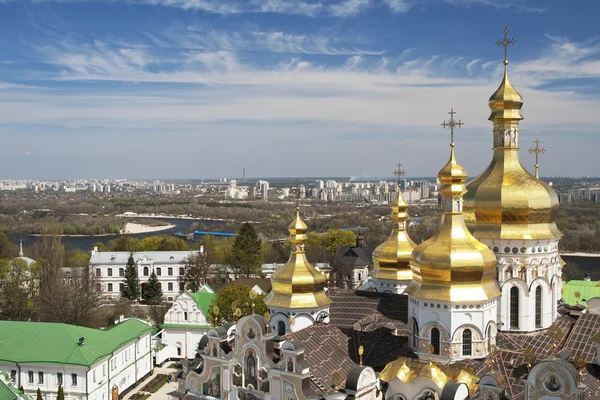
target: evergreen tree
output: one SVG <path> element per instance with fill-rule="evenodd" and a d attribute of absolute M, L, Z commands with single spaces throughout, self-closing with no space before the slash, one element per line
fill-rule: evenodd
<path fill-rule="evenodd" d="M 162 288 L 160 283 L 155 272 L 153 271 L 150 276 L 146 285 L 143 296 L 144 300 L 151 304 L 158 304 L 162 302 Z"/>
<path fill-rule="evenodd" d="M 260 273 L 263 257 L 261 249 L 261 240 L 253 226 L 248 223 L 244 223 L 236 235 L 234 243 L 231 263 L 236 275 L 240 274 L 244 274 L 245 276 L 256 275 Z"/>
<path fill-rule="evenodd" d="M 24 394 L 25 394 L 23 386 L 22 385 L 19 387 L 19 391 Z"/>
<path fill-rule="evenodd" d="M 134 301 L 140 298 L 140 284 L 138 275 L 137 266 L 134 261 L 133 253 L 131 253 L 128 260 L 124 273 L 124 283 L 123 287 L 121 291 L 121 298 Z"/>
<path fill-rule="evenodd" d="M 62 385 L 60 385 L 58 391 L 57 396 L 57 400 L 65 400 L 64 393 L 64 391 Z"/>
<path fill-rule="evenodd" d="M 40 388 L 38 387 L 37 391 L 37 395 L 36 400 L 44 400 L 42 396 L 42 394 Z"/>

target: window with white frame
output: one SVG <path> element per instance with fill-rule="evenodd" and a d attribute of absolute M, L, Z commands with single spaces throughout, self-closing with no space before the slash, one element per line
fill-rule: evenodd
<path fill-rule="evenodd" d="M 57 386 L 62 386 L 63 384 L 63 374 L 59 372 L 58 372 L 56 377 L 57 379 Z"/>
<path fill-rule="evenodd" d="M 74 374 L 71 374 L 72 386 L 77 386 L 78 382 L 78 377 L 76 373 L 72 373 Z"/>
<path fill-rule="evenodd" d="M 28 383 L 34 383 L 34 372 L 32 371 L 28 371 Z"/>
<path fill-rule="evenodd" d="M 44 373 L 40 371 L 39 373 L 38 371 L 38 384 L 43 384 L 44 382 Z"/>

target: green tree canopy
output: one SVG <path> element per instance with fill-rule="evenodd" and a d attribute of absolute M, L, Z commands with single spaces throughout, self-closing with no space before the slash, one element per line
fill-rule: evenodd
<path fill-rule="evenodd" d="M 4 319 L 20 321 L 26 321 L 33 317 L 35 312 L 34 302 L 38 292 L 38 263 L 33 263 L 29 264 L 23 259 L 18 258 L 10 261 L 0 260 L 0 315 Z"/>
<path fill-rule="evenodd" d="M 133 253 L 131 253 L 128 259 L 124 273 L 124 283 L 121 292 L 121 298 L 132 301 L 139 299 L 140 295 L 140 284 L 138 275 L 137 266 L 135 262 L 133 257 Z"/>
<path fill-rule="evenodd" d="M 242 274 L 246 276 L 256 275 L 260 274 L 260 270 L 263 262 L 263 254 L 261 250 L 261 240 L 253 226 L 248 223 L 244 223 L 238 232 L 234 240 L 231 265 L 237 275 Z"/>
<path fill-rule="evenodd" d="M 346 246 L 353 246 L 356 242 L 356 235 L 351 231 L 339 229 L 331 229 L 323 233 L 309 233 L 306 247 L 308 249 L 313 246 L 319 246 L 325 248 L 330 254 L 334 254 L 339 247 Z"/>
<path fill-rule="evenodd" d="M 148 303 L 153 304 L 160 304 L 162 301 L 162 296 L 163 296 L 161 284 L 158 280 L 156 273 L 153 270 L 147 282 L 143 295 L 143 299 L 147 301 Z"/>
<path fill-rule="evenodd" d="M 209 308 L 210 316 L 214 322 L 216 317 L 219 325 L 226 321 L 235 321 L 234 314 L 236 308 L 240 308 L 241 312 L 241 316 L 252 314 L 252 305 L 254 302 L 255 308 L 255 314 L 263 315 L 267 311 L 267 307 L 264 302 L 265 294 L 259 295 L 253 301 L 250 296 L 251 288 L 249 285 L 235 283 L 224 288 L 220 291 L 216 293 Z M 214 312 L 214 306 L 218 306 L 219 311 L 218 317 Z"/>

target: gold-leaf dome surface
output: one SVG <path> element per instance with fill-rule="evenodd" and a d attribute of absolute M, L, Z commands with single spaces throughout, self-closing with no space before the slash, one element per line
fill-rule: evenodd
<path fill-rule="evenodd" d="M 479 379 L 473 370 L 458 367 L 450 364 L 444 365 L 437 365 L 430 361 L 426 361 L 415 358 L 400 357 L 396 360 L 388 363 L 380 375 L 380 379 L 384 382 L 388 383 L 393 381 L 394 379 L 398 379 L 404 383 L 409 384 L 415 379 L 420 378 L 424 378 L 429 379 L 434 382 L 441 391 L 449 380 L 464 383 L 468 386 L 471 393 L 475 393 L 478 388 L 478 383 Z"/>
<path fill-rule="evenodd" d="M 299 209 L 297 208 L 295 218 L 288 228 L 290 235 L 289 239 L 292 244 L 292 251 L 289 260 L 280 268 L 275 271 L 272 277 L 272 290 L 264 300 L 265 304 L 273 307 L 302 309 L 307 308 L 316 308 L 328 305 L 332 302 L 324 291 L 326 284 L 326 279 L 316 268 L 309 263 L 305 256 L 304 245 L 306 241 L 307 226 L 299 216 Z"/>
<path fill-rule="evenodd" d="M 477 240 L 467 229 L 462 213 L 462 197 L 466 190 L 464 184 L 467 178 L 466 172 L 455 159 L 453 144 L 450 159 L 440 171 L 438 177 L 442 185 L 440 192 L 444 199 L 444 212 L 440 226 L 433 237 L 417 246 L 410 257 L 410 265 L 413 272 L 413 280 L 405 292 L 415 297 L 441 301 L 480 301 L 493 299 L 501 294 L 495 279 L 496 273 L 496 258 L 493 252 L 485 245 Z"/>
<path fill-rule="evenodd" d="M 560 238 L 562 234 L 556 225 L 559 204 L 558 197 L 553 189 L 545 182 L 536 178 L 522 167 L 518 154 L 518 149 L 503 149 L 494 151 L 492 161 L 488 167 L 482 174 L 467 185 L 468 192 L 464 197 L 464 210 L 465 220 L 472 233 L 481 239 L 512 239 L 516 240 Z"/>
<path fill-rule="evenodd" d="M 494 125 L 493 157 L 489 166 L 482 174 L 467 185 L 468 192 L 464 197 L 464 210 L 465 220 L 471 232 L 480 239 L 528 240 L 559 238 L 563 235 L 556 226 L 559 202 L 555 191 L 545 182 L 535 177 L 524 168 L 519 159 L 518 139 L 519 135 L 518 124 L 523 118 L 521 111 L 523 100 L 521 96 L 511 85 L 508 78 L 507 62 L 505 60 L 504 77 L 500 86 L 490 98 L 489 105 L 491 112 L 489 119 Z"/>
<path fill-rule="evenodd" d="M 409 265 L 409 258 L 416 245 L 408 235 L 407 231 L 408 209 L 408 205 L 402 198 L 399 185 L 397 197 L 392 204 L 392 212 L 391 216 L 396 225 L 387 240 L 377 247 L 373 252 L 373 260 L 374 268 L 370 275 L 376 279 L 383 279 L 397 281 L 410 281 L 412 278 L 412 272 Z"/>

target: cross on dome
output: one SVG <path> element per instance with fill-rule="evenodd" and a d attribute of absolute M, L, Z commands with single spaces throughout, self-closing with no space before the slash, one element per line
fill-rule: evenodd
<path fill-rule="evenodd" d="M 531 154 L 535 152 L 535 177 L 539 179 L 539 154 L 542 153 L 542 154 L 546 152 L 546 149 L 542 147 L 540 149 L 539 144 L 541 143 L 538 138 L 535 141 L 535 148 L 531 148 L 529 149 L 529 153 Z"/>
<path fill-rule="evenodd" d="M 454 128 L 456 127 L 461 128 L 464 124 L 461 120 L 455 121 L 453 115 L 457 113 L 453 111 L 453 108 L 450 109 L 452 110 L 448 113 L 450 116 L 449 122 L 445 121 L 444 120 L 442 124 L 439 124 L 444 127 L 445 130 L 448 126 L 449 127 L 451 132 L 451 146 L 454 147 Z"/>
<path fill-rule="evenodd" d="M 501 42 L 499 39 L 496 43 L 498 47 L 503 46 L 504 48 L 504 65 L 508 65 L 508 46 L 513 45 L 517 42 L 514 38 L 508 39 L 507 33 L 508 35 L 509 30 L 507 29 L 508 25 L 505 25 L 505 28 L 503 32 L 504 34 L 504 38 Z"/>

